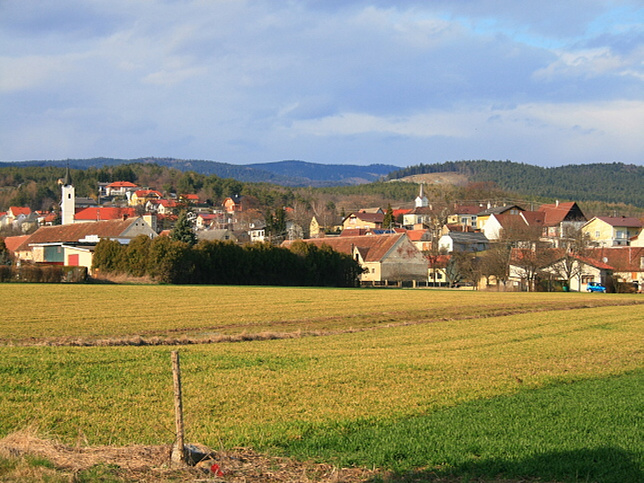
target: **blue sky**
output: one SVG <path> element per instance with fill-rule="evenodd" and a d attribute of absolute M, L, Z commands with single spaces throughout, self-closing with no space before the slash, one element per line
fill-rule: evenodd
<path fill-rule="evenodd" d="M 134 158 L 151 156 L 209 160 L 239 164 L 295 159 L 327 164 L 391 164 L 400 166 L 468 159 L 509 160 L 543 166 L 604 162 L 644 163 L 644 11 L 642 1 L 396 0 L 55 0 L 0 0 L 0 161 L 96 157 Z"/>

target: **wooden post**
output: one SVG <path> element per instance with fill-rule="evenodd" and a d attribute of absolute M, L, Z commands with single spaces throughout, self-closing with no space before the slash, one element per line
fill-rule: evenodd
<path fill-rule="evenodd" d="M 182 396 L 181 379 L 179 355 L 178 351 L 172 351 L 171 354 L 173 374 L 174 392 L 175 421 L 176 429 L 176 438 L 175 443 L 172 449 L 171 458 L 171 463 L 177 465 L 185 465 L 186 463 L 184 440 L 183 411 L 182 404 Z"/>

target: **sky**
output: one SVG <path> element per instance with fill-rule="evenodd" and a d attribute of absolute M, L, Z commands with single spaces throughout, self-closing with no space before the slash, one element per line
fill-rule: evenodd
<path fill-rule="evenodd" d="M 424 0 L 0 0 L 0 161 L 110 157 L 118 158 L 169 157 L 242 164 L 297 160 L 326 164 L 388 164 L 403 166 L 473 159 L 507 160 L 541 166 L 610 162 L 644 165 L 644 4 L 639 0 Z"/>

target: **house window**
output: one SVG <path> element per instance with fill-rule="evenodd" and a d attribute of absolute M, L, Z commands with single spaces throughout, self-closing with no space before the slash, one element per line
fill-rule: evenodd
<path fill-rule="evenodd" d="M 625 237 L 624 235 L 624 231 L 620 230 L 618 230 L 617 233 L 617 238 L 620 239 L 624 238 Z"/>
<path fill-rule="evenodd" d="M 584 284 L 594 281 L 594 276 L 592 275 L 582 275 L 581 282 Z"/>
<path fill-rule="evenodd" d="M 600 236 L 600 231 L 598 230 L 596 231 L 595 232 L 595 238 L 599 238 Z"/>
<path fill-rule="evenodd" d="M 440 273 L 435 273 L 435 278 L 438 280 L 442 279 L 442 273 L 438 272 Z"/>

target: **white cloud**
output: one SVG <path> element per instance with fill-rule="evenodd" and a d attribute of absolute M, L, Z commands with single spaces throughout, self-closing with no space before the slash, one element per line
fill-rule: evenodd
<path fill-rule="evenodd" d="M 642 120 L 634 112 L 642 103 L 644 54 L 639 27 L 625 15 L 634 11 L 633 3 L 592 0 L 582 7 L 573 2 L 546 1 L 531 9 L 513 0 L 470 2 L 373 0 L 275 3 L 266 0 L 170 1 L 94 1 L 60 0 L 36 15 L 33 1 L 0 2 L 0 94 L 3 159 L 34 158 L 37 151 L 47 158 L 87 156 L 135 157 L 154 154 L 237 162 L 309 156 L 310 160 L 336 162 L 356 160 L 380 162 L 407 152 L 406 159 L 426 161 L 427 151 L 452 159 L 472 157 L 564 162 L 570 145 L 600 146 L 586 160 L 599 161 L 607 157 L 605 145 L 613 149 L 615 157 L 642 163 L 637 151 L 644 151 L 636 126 Z M 602 36 L 598 25 L 614 5 L 623 7 Z"/>
<path fill-rule="evenodd" d="M 551 81 L 561 77 L 596 77 L 606 75 L 613 75 L 632 76 L 641 79 L 644 72 L 644 47 L 636 50 L 627 57 L 615 54 L 609 47 L 603 47 L 578 51 L 557 51 L 558 59 L 546 67 L 538 70 L 534 74 L 536 79 L 542 79 Z"/>

